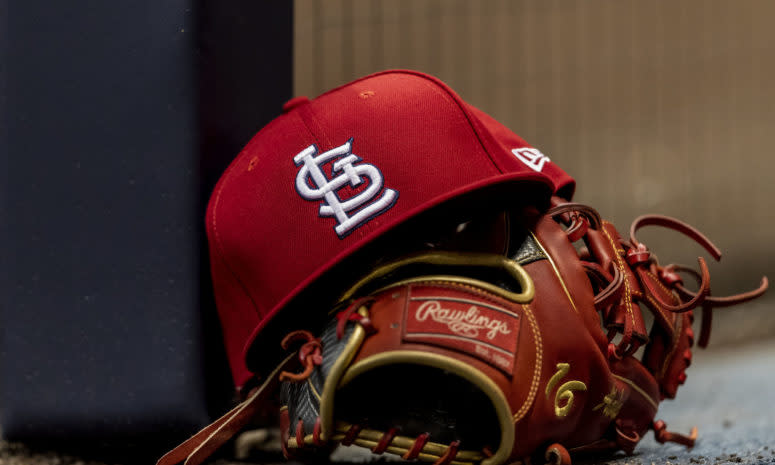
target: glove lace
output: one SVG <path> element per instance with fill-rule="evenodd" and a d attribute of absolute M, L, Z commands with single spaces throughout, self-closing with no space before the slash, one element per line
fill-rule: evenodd
<path fill-rule="evenodd" d="M 280 381 L 302 382 L 309 378 L 315 367 L 322 364 L 322 347 L 320 339 L 314 337 L 309 331 L 303 330 L 298 330 L 290 333 L 283 338 L 281 345 L 284 350 L 288 350 L 291 344 L 301 341 L 304 342 L 298 350 L 298 357 L 305 369 L 300 373 L 295 373 L 287 371 L 282 371 L 279 376 Z"/>
<path fill-rule="evenodd" d="M 631 302 L 622 302 L 625 287 L 628 276 L 623 275 L 624 268 L 616 265 L 625 264 L 643 291 L 643 295 L 629 297 L 657 307 L 664 314 L 689 312 L 701 305 L 702 319 L 699 347 L 706 347 L 710 336 L 713 308 L 731 306 L 751 300 L 762 295 L 768 287 L 768 279 L 763 277 L 758 288 L 744 293 L 723 297 L 712 297 L 710 291 L 710 277 L 706 262 L 702 257 L 698 257 L 699 271 L 682 265 L 672 264 L 661 266 L 656 257 L 636 236 L 638 230 L 646 226 L 659 226 L 682 233 L 702 246 L 718 261 L 721 257 L 721 252 L 707 237 L 695 228 L 674 218 L 661 215 L 642 215 L 631 223 L 629 241 L 621 240 L 617 245 L 622 248 L 617 250 L 618 256 L 605 267 L 599 262 L 600 258 L 588 250 L 581 251 L 582 263 L 592 283 L 598 289 L 594 301 L 596 307 L 603 315 L 604 319 L 608 321 L 612 308 L 618 305 L 631 305 Z M 590 230 L 603 231 L 605 224 L 596 210 L 583 204 L 563 202 L 560 198 L 554 198 L 552 207 L 546 214 L 565 226 L 568 238 L 572 243 L 583 238 L 589 247 Z M 612 344 L 616 334 L 622 333 L 622 339 L 618 345 L 610 347 L 611 355 L 618 358 L 632 353 L 647 340 L 634 338 L 631 319 L 625 319 L 623 328 L 609 326 L 608 340 Z M 681 272 L 695 278 L 699 287 L 695 292 L 684 287 Z"/>

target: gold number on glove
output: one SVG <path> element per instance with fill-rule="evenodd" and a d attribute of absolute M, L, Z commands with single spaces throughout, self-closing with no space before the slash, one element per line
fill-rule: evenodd
<path fill-rule="evenodd" d="M 574 395 L 573 391 L 586 391 L 587 387 L 582 381 L 572 380 L 561 385 L 556 392 L 554 400 L 555 413 L 557 417 L 566 417 L 573 405 Z M 557 383 L 567 375 L 570 369 L 570 363 L 558 363 L 556 372 L 549 381 L 545 391 L 547 398 L 549 398 L 553 389 Z M 562 401 L 566 401 L 564 405 L 560 405 Z"/>

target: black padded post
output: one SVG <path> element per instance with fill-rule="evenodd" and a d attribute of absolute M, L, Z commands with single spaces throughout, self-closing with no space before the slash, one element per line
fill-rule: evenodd
<path fill-rule="evenodd" d="M 90 0 L 75 3 L 34 0 L 0 0 L 0 271 L 0 423 L 6 439 L 45 443 L 47 447 L 65 444 L 114 454 L 140 451 L 152 455 L 193 432 L 225 408 L 230 381 L 220 343 L 220 332 L 212 302 L 203 225 L 204 209 L 214 182 L 242 145 L 278 111 L 291 92 L 292 2 L 189 0 L 114 2 Z"/>

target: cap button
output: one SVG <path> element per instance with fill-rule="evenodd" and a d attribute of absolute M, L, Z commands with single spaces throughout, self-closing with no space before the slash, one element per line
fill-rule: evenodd
<path fill-rule="evenodd" d="M 308 102 L 309 102 L 309 98 L 305 96 L 298 96 L 300 97 L 295 97 L 289 100 L 284 104 L 282 108 L 284 113 L 287 113 L 299 106 Z"/>

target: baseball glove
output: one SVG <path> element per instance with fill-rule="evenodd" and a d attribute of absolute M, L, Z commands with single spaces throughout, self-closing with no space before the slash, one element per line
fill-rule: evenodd
<path fill-rule="evenodd" d="M 551 208 L 543 212 L 529 207 L 517 212 L 499 213 L 497 221 L 487 222 L 491 251 L 467 252 L 459 239 L 426 244 L 426 250 L 379 264 L 348 289 L 330 309 L 330 324 L 314 333 L 307 328 L 289 333 L 281 344 L 291 353 L 240 406 L 162 458 L 158 465 L 200 462 L 279 397 L 281 439 L 284 455 L 307 462 L 322 458 L 338 445 L 366 447 L 376 454 L 387 453 L 436 464 L 569 463 L 572 454 L 621 450 L 630 453 L 650 429 L 659 442 L 674 442 L 692 447 L 697 429 L 686 435 L 670 432 L 655 417 L 660 400 L 674 398 L 692 358 L 694 310 L 702 309 L 698 346 L 705 347 L 710 334 L 712 309 L 740 303 L 762 295 L 768 286 L 765 277 L 757 290 L 731 297 L 711 297 L 707 264 L 699 257 L 697 271 L 678 265 L 663 266 L 635 234 L 644 225 L 670 228 L 695 240 L 717 260 L 721 253 L 704 235 L 685 223 L 663 216 L 642 216 L 634 221 L 627 241 L 592 208 L 554 198 Z M 697 290 L 685 288 L 682 276 L 697 280 Z M 454 231 L 461 234 L 476 226 L 463 222 Z"/>

